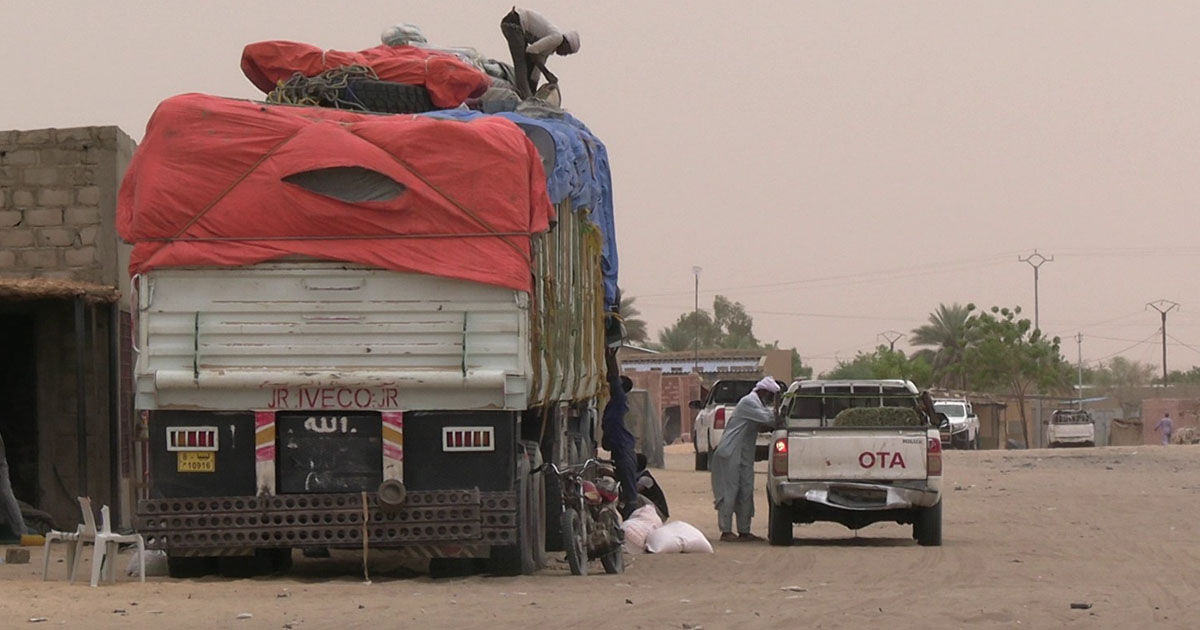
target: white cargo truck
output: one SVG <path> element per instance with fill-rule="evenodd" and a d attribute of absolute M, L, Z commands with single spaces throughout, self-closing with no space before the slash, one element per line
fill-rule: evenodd
<path fill-rule="evenodd" d="M 557 479 L 535 472 L 544 461 L 573 464 L 595 451 L 595 426 L 605 398 L 606 315 L 615 283 L 607 161 L 602 144 L 576 121 L 489 117 L 451 122 L 423 116 L 372 116 L 240 102 L 191 95 L 167 101 L 156 113 L 122 188 L 123 237 L 135 244 L 134 315 L 136 410 L 148 440 L 148 486 L 138 505 L 138 527 L 151 547 L 167 551 L 172 576 L 257 572 L 288 567 L 294 550 L 384 548 L 431 562 L 431 569 L 483 565 L 501 574 L 530 573 L 546 563 L 546 549 L 561 549 Z M 207 170 L 232 146 L 267 135 L 271 124 L 281 126 L 288 160 L 356 163 L 357 153 L 324 148 L 351 146 L 371 165 L 317 170 L 321 178 L 278 177 L 291 163 L 251 162 L 254 190 L 210 200 L 196 191 L 209 178 L 239 175 Z M 523 291 L 486 278 L 489 256 L 480 251 L 517 256 Z M 322 141 L 362 125 L 365 134 L 392 123 L 416 140 L 397 146 L 395 133 L 379 133 L 370 146 Z M 538 230 L 488 230 L 495 221 L 535 210 L 554 216 Z M 402 197 L 393 209 L 361 189 L 384 175 Z M 473 198 L 502 188 L 513 201 L 507 215 Z M 454 158 L 439 157 L 443 139 L 459 152 Z M 435 242 L 444 260 L 429 265 L 427 253 Z M 547 194 L 546 173 L 567 182 Z M 252 194 L 272 207 L 238 203 Z M 402 168 L 386 155 L 406 151 Z M 180 186 L 175 178 L 195 177 L 192 188 Z M 345 227 L 351 221 L 367 222 L 367 229 Z M 579 162 L 563 150 L 593 157 Z M 264 231 L 279 225 L 282 238 Z"/>

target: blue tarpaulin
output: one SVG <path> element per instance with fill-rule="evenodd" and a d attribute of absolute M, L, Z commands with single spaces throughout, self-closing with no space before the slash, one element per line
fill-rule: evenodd
<path fill-rule="evenodd" d="M 611 172 L 606 147 L 583 123 L 569 114 L 565 114 L 560 118 L 534 118 L 515 113 L 504 112 L 493 115 L 505 118 L 519 125 L 537 127 L 549 133 L 554 140 L 557 158 L 552 170 L 547 173 L 547 189 L 552 202 L 556 204 L 570 198 L 573 208 L 590 210 L 590 220 L 600 228 L 604 238 L 602 268 L 604 276 L 606 305 L 615 310 L 617 299 L 618 260 L 613 207 Z M 443 110 L 429 113 L 425 115 L 454 120 L 471 120 L 488 114 L 466 110 Z"/>

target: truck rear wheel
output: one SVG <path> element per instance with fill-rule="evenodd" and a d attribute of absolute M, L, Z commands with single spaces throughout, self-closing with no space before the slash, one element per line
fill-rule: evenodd
<path fill-rule="evenodd" d="M 794 537 L 791 506 L 785 505 L 777 505 L 768 497 L 769 512 L 768 517 L 768 541 L 771 546 L 789 546 L 793 544 Z"/>
<path fill-rule="evenodd" d="M 534 483 L 530 473 L 531 468 L 527 453 L 523 450 L 517 465 L 517 477 L 514 484 L 517 497 L 517 511 L 515 516 L 516 530 L 516 540 L 514 545 L 496 546 L 492 548 L 488 563 L 488 572 L 496 575 L 513 576 L 533 573 L 536 569 L 534 555 L 530 539 L 532 533 L 530 525 L 530 512 L 536 513 L 533 504 Z"/>
<path fill-rule="evenodd" d="M 696 451 L 695 456 L 695 471 L 708 471 L 708 453 Z"/>
<path fill-rule="evenodd" d="M 934 506 L 921 509 L 913 523 L 913 536 L 920 546 L 942 546 L 942 503 L 940 499 Z"/>

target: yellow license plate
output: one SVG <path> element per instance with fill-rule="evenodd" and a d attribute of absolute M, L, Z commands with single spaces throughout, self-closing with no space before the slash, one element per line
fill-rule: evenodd
<path fill-rule="evenodd" d="M 177 471 L 181 473 L 204 473 L 215 472 L 215 459 L 216 453 L 209 451 L 183 451 L 178 453 Z"/>

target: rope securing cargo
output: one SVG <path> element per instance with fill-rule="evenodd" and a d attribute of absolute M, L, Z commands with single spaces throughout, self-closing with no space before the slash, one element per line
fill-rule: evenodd
<path fill-rule="evenodd" d="M 307 106 L 320 106 L 366 112 L 368 108 L 356 100 L 348 100 L 346 96 L 353 98 L 353 92 L 350 88 L 350 81 L 354 79 L 364 79 L 379 80 L 378 74 L 372 68 L 362 65 L 352 65 L 330 69 L 312 77 L 307 77 L 298 71 L 285 81 L 280 81 L 274 89 L 265 97 L 266 103 Z"/>

